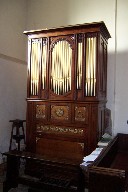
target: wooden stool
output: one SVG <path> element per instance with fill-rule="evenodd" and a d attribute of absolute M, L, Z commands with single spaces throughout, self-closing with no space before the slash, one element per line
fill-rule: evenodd
<path fill-rule="evenodd" d="M 24 142 L 25 145 L 25 136 L 23 123 L 27 121 L 26 120 L 14 119 L 16 120 L 11 120 L 8 122 L 12 122 L 12 127 L 11 134 L 10 143 L 9 150 L 11 150 L 12 141 L 13 139 L 17 141 L 16 142 L 18 145 L 18 151 L 20 151 L 20 142 L 23 138 Z M 16 128 L 16 132 L 14 135 L 14 128 Z M 22 130 L 22 134 L 20 134 L 20 127 Z"/>

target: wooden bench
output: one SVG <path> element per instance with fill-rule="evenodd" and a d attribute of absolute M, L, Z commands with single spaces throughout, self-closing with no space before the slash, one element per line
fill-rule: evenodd
<path fill-rule="evenodd" d="M 50 160 L 50 159 L 44 156 L 33 153 L 22 151 L 11 151 L 3 154 L 7 156 L 7 168 L 6 179 L 4 183 L 3 184 L 3 192 L 7 192 L 12 188 L 16 188 L 20 182 L 20 184 L 22 184 L 27 185 L 29 188 L 28 192 L 36 192 L 41 191 L 46 192 L 44 191 L 55 192 L 83 192 L 84 190 L 84 186 L 83 184 L 84 180 L 82 172 L 79 166 L 80 162 L 68 162 L 64 159 L 60 161 L 60 158 L 59 161 L 55 159 Z M 22 166 L 22 163 L 24 163 L 24 166 Z"/>
<path fill-rule="evenodd" d="M 89 169 L 89 192 L 124 192 L 128 191 L 128 134 L 125 134 L 119 133 L 110 143 L 103 151 L 93 164 Z"/>

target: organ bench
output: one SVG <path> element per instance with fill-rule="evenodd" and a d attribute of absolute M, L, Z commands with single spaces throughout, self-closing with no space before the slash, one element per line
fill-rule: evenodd
<path fill-rule="evenodd" d="M 58 162 L 57 159 L 49 160 L 47 157 L 28 152 L 14 150 L 16 151 L 12 151 L 4 153 L 7 157 L 7 167 L 6 180 L 4 181 L 3 188 L 3 192 L 7 192 L 12 188 L 16 188 L 19 184 L 23 184 L 29 186 L 29 191 L 36 191 L 40 190 L 44 192 L 46 191 L 55 192 L 53 191 L 60 192 L 83 192 L 84 190 L 84 179 L 82 171 L 79 166 L 80 162 L 75 162 L 77 163 L 72 162 L 68 163 L 63 159 L 64 160 Z"/>

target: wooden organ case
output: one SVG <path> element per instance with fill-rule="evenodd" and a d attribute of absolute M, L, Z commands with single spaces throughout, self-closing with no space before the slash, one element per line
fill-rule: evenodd
<path fill-rule="evenodd" d="M 67 162 L 72 162 L 78 164 L 82 162 L 83 157 L 92 152 L 96 147 L 98 141 L 104 132 L 104 113 L 106 105 L 107 61 L 107 42 L 110 37 L 110 35 L 104 23 L 105 22 L 94 23 L 71 26 L 24 32 L 28 37 L 28 65 L 27 98 L 27 120 L 26 139 L 27 151 L 36 153 L 42 155 L 50 160 L 55 159 L 59 162 L 63 159 Z"/>

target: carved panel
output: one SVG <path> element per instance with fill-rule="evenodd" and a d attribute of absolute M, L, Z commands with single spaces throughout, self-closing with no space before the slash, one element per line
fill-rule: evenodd
<path fill-rule="evenodd" d="M 79 121 L 84 122 L 87 124 L 88 122 L 88 108 L 84 106 L 76 106 L 75 109 L 75 121 Z"/>
<path fill-rule="evenodd" d="M 46 119 L 45 118 L 45 105 L 36 105 L 36 118 Z"/>
<path fill-rule="evenodd" d="M 51 105 L 51 119 L 56 120 L 68 120 L 69 118 L 69 107 L 67 106 L 61 106 Z"/>
<path fill-rule="evenodd" d="M 56 134 L 61 134 L 74 135 L 72 136 L 76 135 L 83 136 L 84 134 L 84 129 L 80 128 L 65 127 L 56 126 L 48 125 L 37 125 L 37 133 L 41 133 Z"/>

